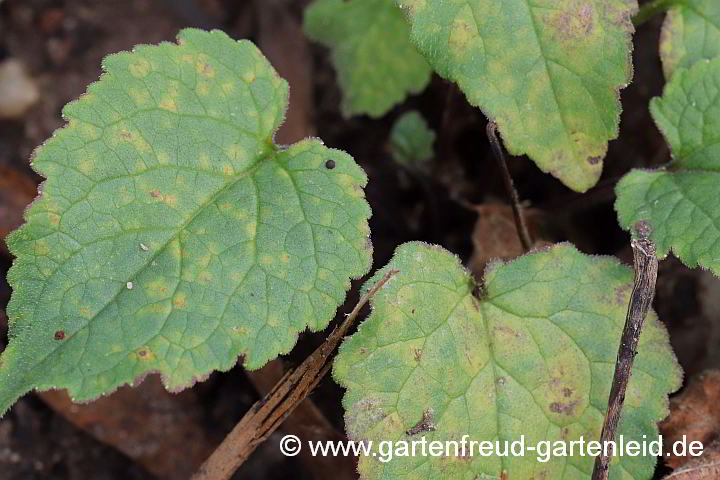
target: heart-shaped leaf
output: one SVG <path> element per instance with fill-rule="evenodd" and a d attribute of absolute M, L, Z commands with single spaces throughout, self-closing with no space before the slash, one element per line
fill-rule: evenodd
<path fill-rule="evenodd" d="M 107 57 L 103 64 L 106 74 L 79 100 L 68 105 L 63 112 L 70 123 L 36 151 L 32 166 L 47 177 L 42 195 L 26 213 L 27 223 L 7 239 L 16 260 L 8 276 L 14 291 L 9 307 L 10 343 L 0 359 L 0 414 L 19 396 L 32 389 L 67 388 L 76 400 L 89 400 L 153 371 L 161 373 L 167 388 L 178 390 L 216 370 L 228 370 L 241 355 L 247 367 L 255 369 L 292 348 L 300 330 L 325 328 L 344 299 L 351 278 L 366 274 L 371 260 L 368 222 L 370 210 L 364 198 L 365 174 L 348 155 L 310 139 L 282 149 L 271 142 L 287 107 L 288 87 L 250 41 L 234 41 L 220 31 L 206 32 L 191 29 L 180 32 L 179 45 L 165 43 Z"/>
<path fill-rule="evenodd" d="M 542 463 L 543 453 L 526 450 L 524 456 L 483 454 L 476 448 L 473 456 L 454 453 L 453 447 L 439 455 L 397 455 L 390 461 L 378 448 L 381 441 L 419 440 L 460 442 L 464 435 L 474 442 L 516 442 L 524 435 L 525 445 L 534 447 L 541 442 L 562 442 L 599 440 L 632 284 L 632 270 L 612 259 L 587 256 L 567 244 L 532 253 L 507 263 L 492 263 L 486 271 L 481 299 L 474 296 L 475 285 L 456 257 L 442 249 L 412 242 L 399 247 L 390 263 L 365 285 L 371 285 L 390 269 L 399 271 L 372 300 L 373 313 L 342 346 L 334 367 L 334 377 L 348 389 L 344 398 L 347 432 L 353 440 L 373 441 L 376 455 L 360 457 L 359 469 L 362 479 L 551 479 L 589 479 L 594 460 L 591 456 L 552 454 Z M 680 386 L 681 372 L 670 348 L 666 331 L 652 313 L 642 332 L 618 433 L 628 440 L 657 439 L 656 422 L 668 414 L 667 394 Z M 655 456 L 615 457 L 610 478 L 645 480 L 652 478 Z"/>

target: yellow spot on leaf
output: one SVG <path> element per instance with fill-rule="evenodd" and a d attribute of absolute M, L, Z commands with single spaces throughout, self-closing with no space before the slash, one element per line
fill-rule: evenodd
<path fill-rule="evenodd" d="M 199 166 L 204 169 L 209 169 L 211 165 L 211 163 L 209 155 L 205 153 L 201 153 L 199 157 Z"/>
<path fill-rule="evenodd" d="M 238 144 L 232 144 L 226 149 L 226 153 L 229 158 L 241 162 L 246 162 L 249 157 L 247 150 Z"/>
<path fill-rule="evenodd" d="M 141 106 L 147 104 L 149 100 L 149 93 L 145 90 L 131 89 L 129 93 L 131 97 L 137 106 Z"/>
<path fill-rule="evenodd" d="M 196 88 L 196 93 L 200 96 L 204 96 L 208 95 L 210 88 L 209 89 L 209 84 L 205 82 L 199 82 Z"/>
<path fill-rule="evenodd" d="M 34 243 L 34 254 L 40 256 L 44 256 L 48 254 L 50 250 L 48 245 L 46 241 L 44 240 L 39 240 Z"/>
<path fill-rule="evenodd" d="M 153 298 L 166 298 L 169 289 L 169 285 L 165 279 L 159 279 L 148 282 L 144 285 L 145 293 L 149 296 Z"/>
<path fill-rule="evenodd" d="M 185 308 L 187 305 L 187 301 L 186 294 L 181 292 L 174 295 L 172 303 L 174 307 L 179 308 Z"/>
<path fill-rule="evenodd" d="M 157 152 L 156 156 L 158 163 L 162 165 L 166 165 L 170 163 L 170 158 L 167 152 L 160 151 L 158 152 Z"/>
<path fill-rule="evenodd" d="M 174 195 L 164 195 L 163 198 L 163 202 L 168 205 L 174 208 L 177 204 L 177 197 Z"/>
<path fill-rule="evenodd" d="M 250 83 L 254 82 L 256 79 L 256 75 L 255 71 L 248 71 L 242 77 L 245 82 Z"/>
<path fill-rule="evenodd" d="M 448 42 L 450 50 L 456 54 L 461 54 L 467 51 L 473 38 L 472 30 L 473 28 L 468 21 L 462 18 L 456 18 L 453 22 Z"/>
<path fill-rule="evenodd" d="M 148 347 L 144 346 L 136 350 L 135 353 L 136 358 L 141 361 L 148 361 L 155 360 L 155 356 L 151 349 Z"/>
<path fill-rule="evenodd" d="M 93 160 L 89 158 L 85 158 L 77 164 L 77 168 L 84 174 L 88 175 L 89 174 L 93 171 L 94 167 L 95 164 Z"/>
<path fill-rule="evenodd" d="M 177 112 L 177 106 L 175 100 L 171 97 L 167 96 L 169 97 L 165 97 L 159 104 L 159 107 L 165 110 L 172 112 Z"/>
<path fill-rule="evenodd" d="M 144 59 L 139 59 L 131 63 L 128 67 L 129 71 L 132 76 L 138 78 L 143 78 L 147 76 L 150 72 L 152 68 L 150 62 Z"/>

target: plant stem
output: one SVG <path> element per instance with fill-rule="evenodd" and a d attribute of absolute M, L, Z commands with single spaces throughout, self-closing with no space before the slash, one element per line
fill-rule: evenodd
<path fill-rule="evenodd" d="M 608 408 L 601 435 L 601 455 L 596 458 L 592 480 L 607 480 L 609 471 L 609 465 L 612 455 L 604 455 L 606 442 L 615 441 L 616 432 L 621 413 L 630 376 L 642 327 L 649 310 L 655 294 L 658 264 L 655 247 L 650 238 L 651 229 L 647 222 L 642 221 L 635 224 L 631 243 L 634 259 L 635 274 L 633 290 L 630 299 L 626 320 L 620 343 L 608 404 Z"/>
<path fill-rule="evenodd" d="M 528 252 L 532 246 L 532 241 L 522 213 L 522 209 L 517 192 L 515 188 L 500 141 L 497 136 L 497 126 L 494 122 L 490 121 L 485 129 L 495 158 L 501 171 L 505 186 L 512 208 L 517 231 L 522 245 L 525 252 Z"/>
<path fill-rule="evenodd" d="M 637 27 L 643 24 L 656 15 L 667 10 L 673 6 L 682 3 L 682 0 L 653 0 L 643 4 L 640 8 L 638 12 L 633 18 L 633 24 Z"/>
<path fill-rule="evenodd" d="M 349 315 L 305 361 L 295 369 L 286 373 L 270 392 L 262 399 L 255 403 L 212 454 L 191 478 L 191 480 L 228 480 L 258 446 L 270 436 L 309 394 L 329 370 L 337 347 L 358 316 L 362 308 L 398 270 L 391 270 L 363 296 Z"/>

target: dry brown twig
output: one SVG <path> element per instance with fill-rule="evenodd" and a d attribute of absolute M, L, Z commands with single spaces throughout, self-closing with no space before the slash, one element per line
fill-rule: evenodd
<path fill-rule="evenodd" d="M 531 249 L 533 243 L 525 220 L 517 191 L 515 188 L 500 141 L 497 135 L 497 125 L 492 121 L 487 124 L 486 132 L 494 156 L 501 171 L 505 187 L 510 201 L 517 230 L 523 248 L 526 253 Z"/>
<path fill-rule="evenodd" d="M 654 297 L 658 266 L 655 246 L 650 239 L 651 227 L 647 222 L 640 221 L 633 228 L 633 236 L 631 244 L 633 250 L 635 274 L 633 290 L 630 299 L 628 310 L 619 348 L 615 370 L 608 403 L 608 408 L 603 427 L 600 440 L 602 445 L 615 440 L 616 432 L 620 417 L 641 331 Z M 601 455 L 596 458 L 593 472 L 592 480 L 607 480 L 611 455 L 605 455 L 606 449 L 602 448 Z"/>
<path fill-rule="evenodd" d="M 190 480 L 228 480 L 257 447 L 269 437 L 309 394 L 330 369 L 331 361 L 340 342 L 357 318 L 362 308 L 385 284 L 397 271 L 392 269 L 365 294 L 347 317 L 309 357 L 297 368 L 285 374 L 272 390 L 262 399 L 256 402 L 193 476 Z"/>

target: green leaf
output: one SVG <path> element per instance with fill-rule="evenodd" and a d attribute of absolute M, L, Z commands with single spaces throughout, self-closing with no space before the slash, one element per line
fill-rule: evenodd
<path fill-rule="evenodd" d="M 669 79 L 678 68 L 689 68 L 698 61 L 704 59 L 712 59 L 720 55 L 720 3 L 716 0 L 685 0 L 679 2 L 669 10 L 663 28 L 660 44 L 660 50 L 665 76 Z"/>
<path fill-rule="evenodd" d="M 397 119 L 392 128 L 390 134 L 390 143 L 391 153 L 395 161 L 406 166 L 420 165 L 430 160 L 434 156 L 433 147 L 436 137 L 435 132 L 429 128 L 424 118 L 416 111 L 409 111 Z"/>
<path fill-rule="evenodd" d="M 338 81 L 343 92 L 343 98 L 341 108 L 344 115 L 367 114 L 372 117 L 381 117 L 395 105 L 403 101 L 408 94 L 420 92 L 428 85 L 432 71 L 426 61 L 409 40 L 409 27 L 400 10 L 393 5 L 391 0 L 317 0 L 306 10 L 304 28 L 310 37 L 331 49 L 331 59 L 337 71 Z"/>
<path fill-rule="evenodd" d="M 543 441 L 599 440 L 632 283 L 632 271 L 613 259 L 584 255 L 570 245 L 560 245 L 504 263 L 491 264 L 485 274 L 483 299 L 473 296 L 474 283 L 455 256 L 439 248 L 413 242 L 400 246 L 391 262 L 366 284 L 371 285 L 389 269 L 400 270 L 372 300 L 372 314 L 342 346 L 334 367 L 334 377 L 347 388 L 344 402 L 347 433 L 354 440 L 372 440 L 376 446 L 380 440 L 459 440 L 466 434 L 471 441 L 518 441 L 523 434 L 528 447 Z M 384 464 L 378 456 L 360 457 L 359 469 L 362 479 L 481 479 L 588 479 L 595 459 L 589 456 L 554 457 L 546 463 L 538 462 L 535 455 L 482 457 L 476 449 L 473 459 L 456 455 L 400 457 Z M 650 315 L 643 330 L 618 432 L 627 441 L 657 436 L 656 422 L 668 414 L 667 394 L 680 387 L 681 371 L 671 351 L 667 333 L 654 314 Z M 616 457 L 611 468 L 611 479 L 651 479 L 656 458 L 651 456 Z M 423 419 L 436 429 L 414 434 Z"/>
<path fill-rule="evenodd" d="M 658 256 L 663 259 L 671 249 L 687 266 L 694 267 L 700 265 L 720 275 L 720 58 L 710 61 L 699 61 L 690 70 L 680 69 L 674 74 L 663 95 L 652 100 L 650 108 L 655 121 L 669 142 L 674 159 L 668 168 L 654 171 L 634 170 L 624 177 L 616 187 L 617 200 L 615 205 L 621 226 L 628 230 L 636 221 L 647 220 L 653 229 L 651 237 L 656 244 Z"/>
<path fill-rule="evenodd" d="M 609 140 L 617 137 L 620 108 L 617 91 L 629 84 L 632 74 L 630 53 L 632 28 L 631 16 L 637 9 L 636 0 L 547 0 L 539 2 L 524 0 L 454 0 L 394 0 L 408 9 L 412 26 L 411 38 L 439 74 L 458 83 L 471 104 L 479 107 L 497 124 L 509 151 L 515 155 L 527 154 L 542 170 L 550 173 L 575 190 L 584 191 L 597 183 Z"/>
<path fill-rule="evenodd" d="M 248 368 L 255 369 L 292 348 L 300 330 L 325 328 L 344 299 L 350 278 L 363 275 L 369 268 L 371 253 L 368 241 L 370 210 L 362 193 L 367 177 L 348 154 L 324 147 L 319 140 L 307 140 L 282 150 L 271 143 L 287 107 L 288 87 L 252 43 L 232 40 L 223 33 L 188 29 L 179 33 L 179 45 L 138 46 L 132 53 L 118 53 L 103 60 L 105 73 L 82 98 L 63 109 L 69 124 L 35 152 L 33 166 L 47 178 L 41 197 L 29 208 L 26 224 L 9 237 L 9 246 L 16 259 L 8 277 L 14 291 L 8 310 L 11 342 L 0 359 L 0 414 L 18 397 L 31 389 L 67 388 L 76 400 L 89 400 L 151 372 L 159 372 L 168 388 L 177 391 L 214 371 L 231 369 L 240 355 Z"/>

